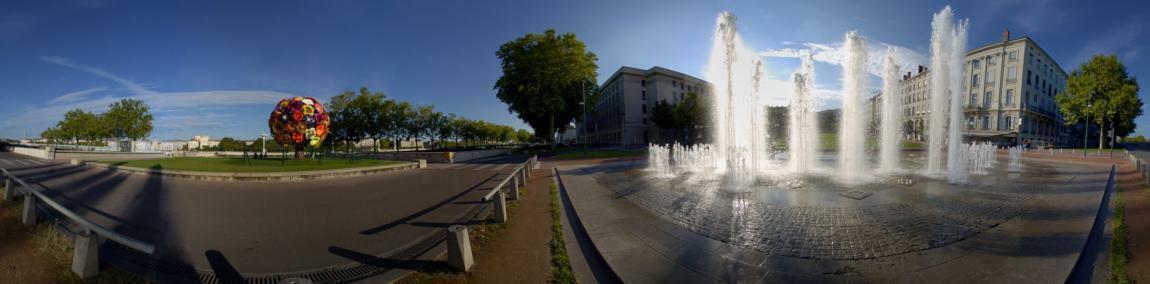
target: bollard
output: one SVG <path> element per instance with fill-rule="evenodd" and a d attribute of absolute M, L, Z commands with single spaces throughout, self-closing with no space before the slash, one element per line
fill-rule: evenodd
<path fill-rule="evenodd" d="M 419 165 L 418 168 L 422 169 L 423 168 L 427 168 L 427 160 L 423 159 L 419 159 L 418 161 Z"/>
<path fill-rule="evenodd" d="M 519 198 L 519 190 L 520 184 L 518 179 L 514 177 L 512 177 L 512 182 L 513 180 L 512 186 L 513 186 L 510 192 L 510 199 L 513 200 L 518 200 Z"/>
<path fill-rule="evenodd" d="M 507 219 L 507 214 L 505 194 L 501 190 L 497 188 L 497 192 L 494 197 L 494 220 L 497 223 L 506 223 L 508 218 Z"/>
<path fill-rule="evenodd" d="M 14 192 L 15 190 L 13 186 L 13 180 L 10 176 L 6 176 L 4 177 L 5 191 L 3 197 L 5 202 L 6 201 L 10 201 L 14 200 Z"/>
<path fill-rule="evenodd" d="M 77 159 L 71 159 L 70 162 L 71 165 L 81 165 L 81 161 Z"/>
<path fill-rule="evenodd" d="M 525 170 L 521 172 L 520 171 L 519 176 L 522 180 L 521 182 L 526 186 L 527 182 L 527 170 Z"/>
<path fill-rule="evenodd" d="M 23 219 L 22 220 L 24 225 L 28 226 L 32 226 L 36 225 L 37 221 L 36 214 L 36 197 L 31 194 L 25 194 L 24 197 Z"/>
<path fill-rule="evenodd" d="M 466 273 L 473 264 L 473 257 L 469 240 L 469 236 L 467 227 L 462 225 L 453 225 L 448 228 L 448 262 L 451 267 Z"/>
<path fill-rule="evenodd" d="M 79 278 L 84 279 L 95 276 L 99 271 L 99 254 L 98 250 L 99 244 L 99 236 L 88 231 L 75 235 L 73 260 L 71 269 Z"/>

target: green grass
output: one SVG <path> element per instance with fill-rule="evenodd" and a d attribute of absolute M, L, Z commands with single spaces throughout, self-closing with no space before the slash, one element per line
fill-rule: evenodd
<path fill-rule="evenodd" d="M 244 159 L 240 158 L 181 157 L 171 158 L 127 161 L 93 161 L 98 163 L 121 166 L 170 170 L 212 172 L 282 172 L 303 171 L 324 170 L 389 165 L 403 163 L 403 161 L 379 160 L 357 160 L 335 159 L 323 159 L 322 162 L 316 159 L 294 160 L 289 159 L 281 163 L 279 159 L 264 160 L 250 159 L 250 165 L 246 164 Z"/>
<path fill-rule="evenodd" d="M 1114 228 L 1110 245 L 1110 257 L 1109 261 L 1110 267 L 1110 274 L 1108 278 L 1108 283 L 1132 283 L 1128 277 L 1127 273 L 1128 255 L 1126 235 L 1127 228 L 1124 221 L 1125 217 L 1125 213 L 1124 202 L 1119 193 L 1122 189 L 1116 186 L 1115 191 L 1115 212 L 1110 218 Z"/>
<path fill-rule="evenodd" d="M 552 269 L 552 277 L 551 282 L 556 283 L 578 283 L 572 271 L 564 242 L 561 220 L 561 209 L 558 189 L 556 184 L 552 183 L 550 187 L 551 201 L 551 212 L 553 223 L 551 228 L 552 238 L 550 245 Z"/>
<path fill-rule="evenodd" d="M 552 157 L 552 159 L 561 160 L 586 159 L 594 159 L 613 158 L 642 156 L 646 154 L 645 152 L 641 151 L 615 150 L 587 150 L 586 156 L 582 150 L 575 150 L 570 152 L 562 153 L 556 156 Z"/>

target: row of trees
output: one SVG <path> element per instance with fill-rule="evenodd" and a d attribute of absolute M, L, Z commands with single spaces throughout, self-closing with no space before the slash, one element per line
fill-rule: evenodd
<path fill-rule="evenodd" d="M 327 106 L 331 124 L 329 140 L 348 146 L 352 143 L 368 139 L 373 140 L 373 150 L 379 151 L 380 140 L 390 141 L 394 149 L 398 151 L 401 140 L 416 139 L 424 141 L 432 141 L 435 147 L 440 148 L 449 144 L 460 145 L 467 145 L 499 143 L 527 143 L 532 141 L 530 133 L 507 126 L 459 117 L 454 114 L 446 114 L 436 111 L 433 105 L 414 105 L 408 102 L 391 99 L 381 92 L 373 92 L 363 86 L 358 92 L 346 91 L 331 98 Z"/>
<path fill-rule="evenodd" d="M 66 113 L 63 119 L 54 126 L 43 131 L 40 136 L 47 139 L 51 143 L 64 143 L 98 145 L 102 145 L 104 139 L 113 138 L 120 140 L 130 140 L 134 141 L 146 138 L 150 135 L 153 129 L 152 123 L 153 118 L 148 106 L 142 100 L 124 99 L 109 105 L 109 109 L 103 113 L 98 114 L 82 110 L 77 108 Z"/>
<path fill-rule="evenodd" d="M 1096 55 L 1072 72 L 1068 80 L 1066 92 L 1058 94 L 1055 98 L 1068 126 L 1084 121 L 1101 126 L 1104 131 L 1099 131 L 1099 146 L 1100 150 L 1108 142 L 1106 134 L 1111 128 L 1115 137 L 1124 137 L 1132 133 L 1137 126 L 1134 119 L 1142 114 L 1142 102 L 1138 95 L 1140 87 L 1135 77 L 1129 75 L 1123 63 L 1114 55 Z"/>

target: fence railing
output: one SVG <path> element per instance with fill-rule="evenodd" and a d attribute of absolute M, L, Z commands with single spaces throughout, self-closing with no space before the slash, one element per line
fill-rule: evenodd
<path fill-rule="evenodd" d="M 81 278 L 87 278 L 93 276 L 99 272 L 99 239 L 103 238 L 113 241 L 123 246 L 151 255 L 155 253 L 155 246 L 151 244 L 126 236 L 94 223 L 88 220 L 54 200 L 17 177 L 6 169 L 0 167 L 0 179 L 3 179 L 5 187 L 4 200 L 11 201 L 20 195 L 23 199 L 23 214 L 22 221 L 24 225 L 33 226 L 37 224 L 37 205 L 41 203 L 46 204 L 48 208 L 52 209 L 81 227 L 82 231 L 76 235 L 72 265 L 71 270 Z"/>
<path fill-rule="evenodd" d="M 522 186 L 526 186 L 527 180 L 531 175 L 531 171 L 536 165 L 538 161 L 537 154 L 518 166 L 496 186 L 482 198 L 482 202 L 491 202 L 494 210 L 494 221 L 498 223 L 507 223 L 507 199 L 518 200 L 519 196 L 518 190 Z M 467 227 L 463 225 L 454 225 L 447 228 L 448 240 L 448 266 L 467 272 L 474 262 L 469 239 Z M 502 191 L 510 182 L 510 198 Z"/>

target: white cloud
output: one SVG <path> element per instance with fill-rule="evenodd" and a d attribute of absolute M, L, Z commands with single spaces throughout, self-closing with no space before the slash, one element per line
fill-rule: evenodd
<path fill-rule="evenodd" d="M 888 52 L 892 52 L 896 62 L 903 72 L 916 69 L 918 65 L 928 66 L 928 58 L 910 48 L 874 40 L 868 39 L 867 44 L 868 57 L 867 68 L 868 73 L 881 77 L 882 62 Z M 809 42 L 801 44 L 806 48 L 793 48 L 771 49 L 760 51 L 759 55 L 765 57 L 788 58 L 798 58 L 805 52 L 809 52 L 815 61 L 840 66 L 844 53 L 840 50 L 844 43 L 840 41 L 832 43 L 813 43 Z"/>
<path fill-rule="evenodd" d="M 83 99 L 89 95 L 95 93 L 108 90 L 106 87 L 96 87 L 83 90 L 65 94 L 55 98 L 50 103 L 54 104 L 59 103 L 65 103 L 78 101 Z"/>
<path fill-rule="evenodd" d="M 23 113 L 5 122 L 6 127 L 21 126 L 45 128 L 54 124 L 68 111 L 77 108 L 92 112 L 103 112 L 109 104 L 124 99 L 136 99 L 144 101 L 150 107 L 154 117 L 155 132 L 166 132 L 178 129 L 217 128 L 226 125 L 233 125 L 228 121 L 232 114 L 221 114 L 208 112 L 215 110 L 223 110 L 235 107 L 266 104 L 270 105 L 285 97 L 291 97 L 296 95 L 281 92 L 261 90 L 218 90 L 171 92 L 160 92 L 133 81 L 96 67 L 80 64 L 66 58 L 55 56 L 44 56 L 42 60 L 108 79 L 118 84 L 129 93 L 128 95 L 93 97 L 95 93 L 114 91 L 105 87 L 98 87 L 65 94 L 57 97 L 42 107 L 28 109 Z"/>

